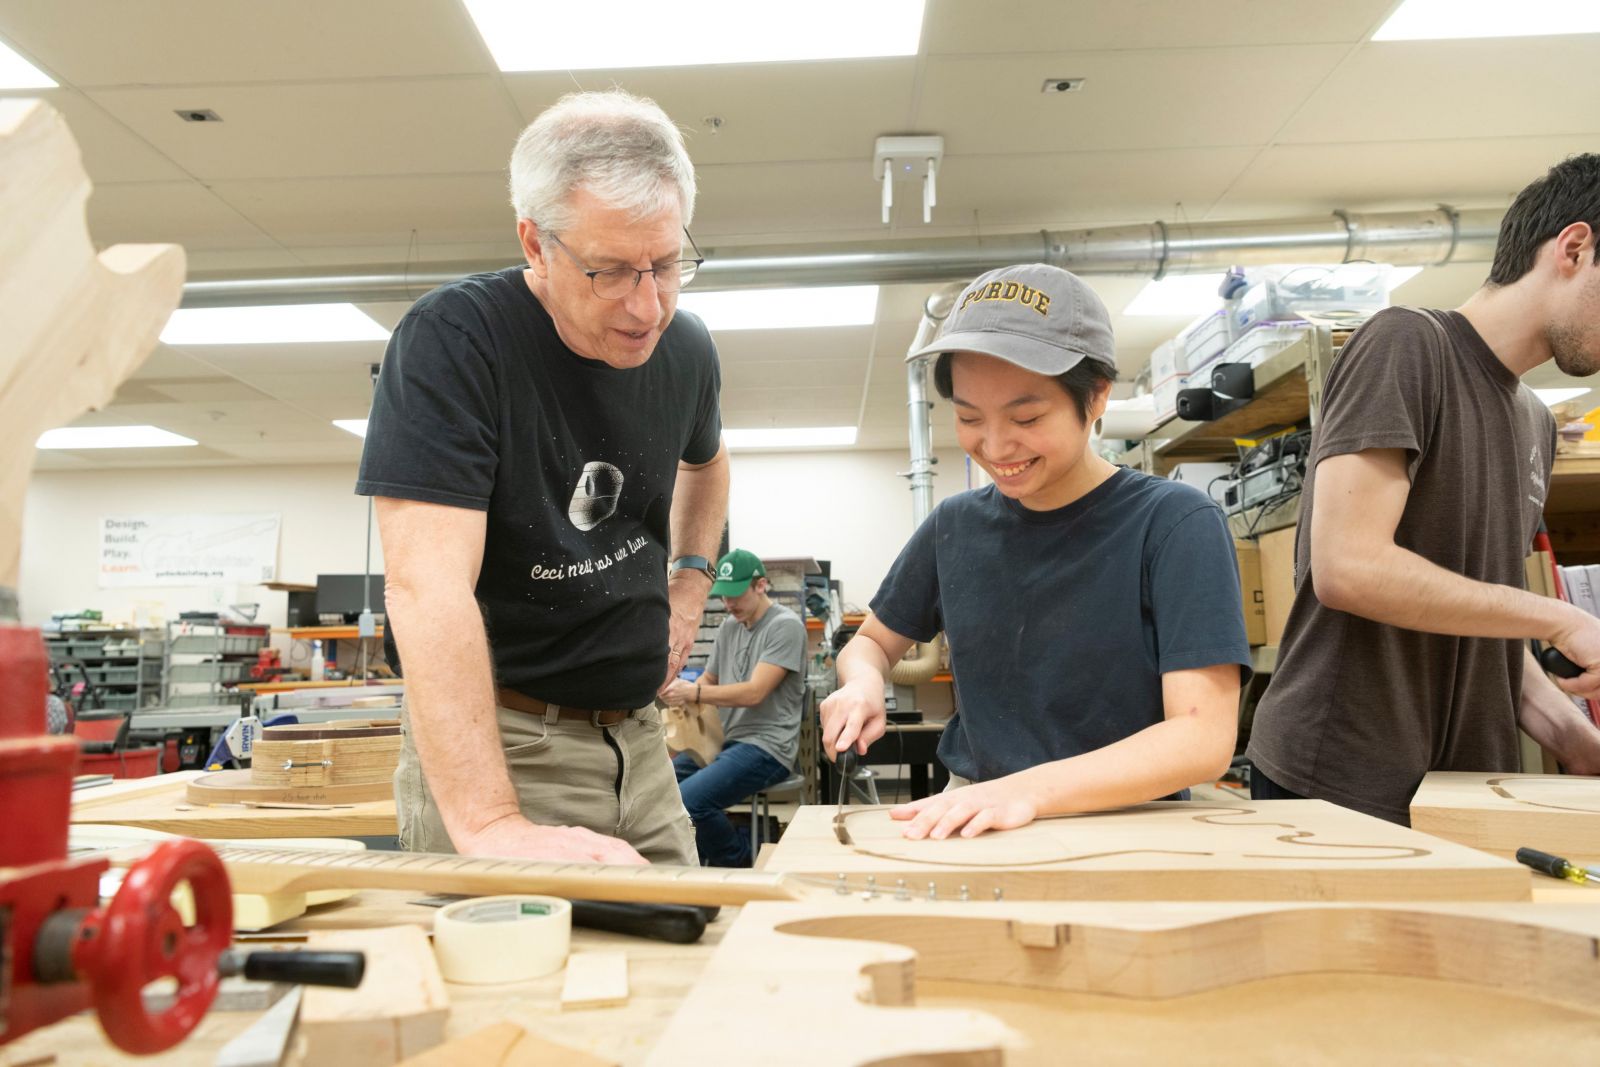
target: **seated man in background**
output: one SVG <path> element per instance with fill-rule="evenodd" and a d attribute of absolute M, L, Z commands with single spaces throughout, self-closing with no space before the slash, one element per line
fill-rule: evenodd
<path fill-rule="evenodd" d="M 736 831 L 723 810 L 788 777 L 796 759 L 804 689 L 805 627 L 800 616 L 768 598 L 770 584 L 758 556 L 739 548 L 720 559 L 710 595 L 722 597 L 729 616 L 720 626 L 705 672 L 696 681 L 675 681 L 662 693 L 662 700 L 673 707 L 702 702 L 717 706 L 724 721 L 724 746 L 714 760 L 702 768 L 687 751 L 675 757 L 674 764 L 684 803 L 694 824 L 698 853 L 704 866 L 749 867 L 753 860 L 748 836 Z"/>

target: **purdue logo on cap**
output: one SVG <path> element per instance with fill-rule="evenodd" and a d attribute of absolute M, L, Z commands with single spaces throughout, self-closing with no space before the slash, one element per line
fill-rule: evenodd
<path fill-rule="evenodd" d="M 1008 282 L 995 281 L 968 291 L 963 298 L 959 310 L 964 309 L 971 303 L 984 301 L 1015 302 L 1032 309 L 1044 316 L 1049 315 L 1050 297 L 1040 290 L 1014 281 Z"/>

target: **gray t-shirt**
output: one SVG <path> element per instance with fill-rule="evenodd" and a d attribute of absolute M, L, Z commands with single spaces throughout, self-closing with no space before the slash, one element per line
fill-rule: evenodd
<path fill-rule="evenodd" d="M 1525 647 L 1522 641 L 1426 633 L 1394 627 L 1325 607 L 1315 596 L 1311 568 L 1313 507 L 1327 506 L 1316 493 L 1316 464 L 1332 456 L 1377 449 L 1404 449 L 1411 486 L 1394 542 L 1441 567 L 1479 581 L 1523 588 L 1524 560 L 1541 517 L 1553 459 L 1556 426 L 1547 408 L 1499 361 L 1464 316 L 1454 312 L 1392 307 L 1376 315 L 1350 338 L 1330 371 L 1314 442 L 1296 541 L 1296 592 L 1271 682 L 1256 711 L 1247 755 L 1273 780 L 1289 790 L 1406 824 L 1410 799 L 1428 770 L 1515 771 L 1520 767 L 1516 722 Z"/>
<path fill-rule="evenodd" d="M 730 616 L 723 622 L 717 633 L 706 671 L 716 676 L 718 684 L 736 684 L 749 681 L 759 663 L 771 663 L 784 669 L 785 676 L 763 702 L 750 708 L 720 708 L 726 742 L 743 742 L 760 748 L 784 766 L 793 769 L 796 760 L 804 690 L 803 672 L 806 638 L 804 623 L 792 610 L 774 602 L 751 630 Z"/>

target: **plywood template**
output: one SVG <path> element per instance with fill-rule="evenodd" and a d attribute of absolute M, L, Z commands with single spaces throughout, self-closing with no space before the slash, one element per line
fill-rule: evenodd
<path fill-rule="evenodd" d="M 922 903 L 878 899 L 831 904 L 754 904 L 742 911 L 647 1062 L 653 1064 L 760 1062 L 764 1065 L 885 1064 L 1236 1063 L 1242 1046 L 1259 1062 L 1425 1062 L 1460 1064 L 1538 1062 L 1547 1056 L 1578 1060 L 1600 1053 L 1600 908 L 1515 904 L 1421 904 L 1398 906 L 1336 904 Z M 1338 1010 L 1354 996 L 1376 1010 L 1355 1017 Z"/>
<path fill-rule="evenodd" d="M 0 105 L 0 285 L 0 459 L 0 589 L 18 586 L 22 509 L 38 435 L 109 403 L 118 386 L 144 361 L 181 296 L 185 270 L 184 250 L 175 245 L 116 245 L 97 254 L 86 225 L 85 205 L 92 189 L 77 146 L 60 113 L 41 100 L 6 99 Z"/>
<path fill-rule="evenodd" d="M 1461 844 L 1511 858 L 1520 847 L 1531 847 L 1575 861 L 1600 862 L 1600 778 L 1579 776 L 1434 772 L 1427 774 L 1411 803 L 1412 828 Z"/>
<path fill-rule="evenodd" d="M 194 837 L 224 839 L 314 837 L 391 836 L 398 832 L 393 798 L 336 808 L 267 808 L 225 804 L 206 806 L 192 803 L 186 796 L 188 785 L 202 775 L 198 772 L 183 772 L 127 783 L 127 789 L 115 788 L 123 783 L 74 795 L 71 823 L 134 826 Z"/>
<path fill-rule="evenodd" d="M 848 844 L 841 842 L 832 806 L 801 806 L 763 869 L 824 879 L 843 875 L 854 885 L 870 875 L 881 892 L 943 897 L 990 896 L 998 887 L 1009 900 L 1528 900 L 1529 880 L 1519 865 L 1319 800 L 1222 803 L 1158 802 L 1118 811 L 1042 819 L 1020 829 L 963 839 L 909 841 L 885 808 L 848 809 L 840 818 Z"/>
<path fill-rule="evenodd" d="M 617 1067 L 616 1062 L 546 1040 L 511 1022 L 497 1022 L 403 1061 L 402 1067 L 569 1067 Z"/>
<path fill-rule="evenodd" d="M 409 925 L 361 930 L 317 931 L 307 937 L 306 948 L 313 951 L 356 950 L 366 954 L 366 969 L 361 985 L 353 990 L 308 986 L 303 999 L 299 1029 L 303 1044 L 302 1067 L 350 1067 L 357 1064 L 394 1064 L 442 1043 L 450 1002 L 426 934 L 418 927 Z"/>

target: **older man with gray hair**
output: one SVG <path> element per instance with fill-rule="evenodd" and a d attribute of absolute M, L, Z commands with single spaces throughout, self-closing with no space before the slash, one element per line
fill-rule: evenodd
<path fill-rule="evenodd" d="M 678 130 L 653 101 L 615 92 L 569 94 L 525 129 L 511 158 L 511 196 L 526 264 L 449 283 L 419 300 L 394 331 L 380 375 L 356 492 L 374 497 L 385 554 L 387 615 L 406 667 L 405 740 L 395 785 L 401 844 L 414 850 L 605 863 L 695 862 L 695 840 L 668 757 L 654 696 L 681 666 L 696 632 L 726 511 L 728 464 L 720 436 L 719 369 L 712 339 L 698 318 L 675 312 L 676 296 L 702 262 L 687 231 L 695 200 L 695 177 Z"/>

